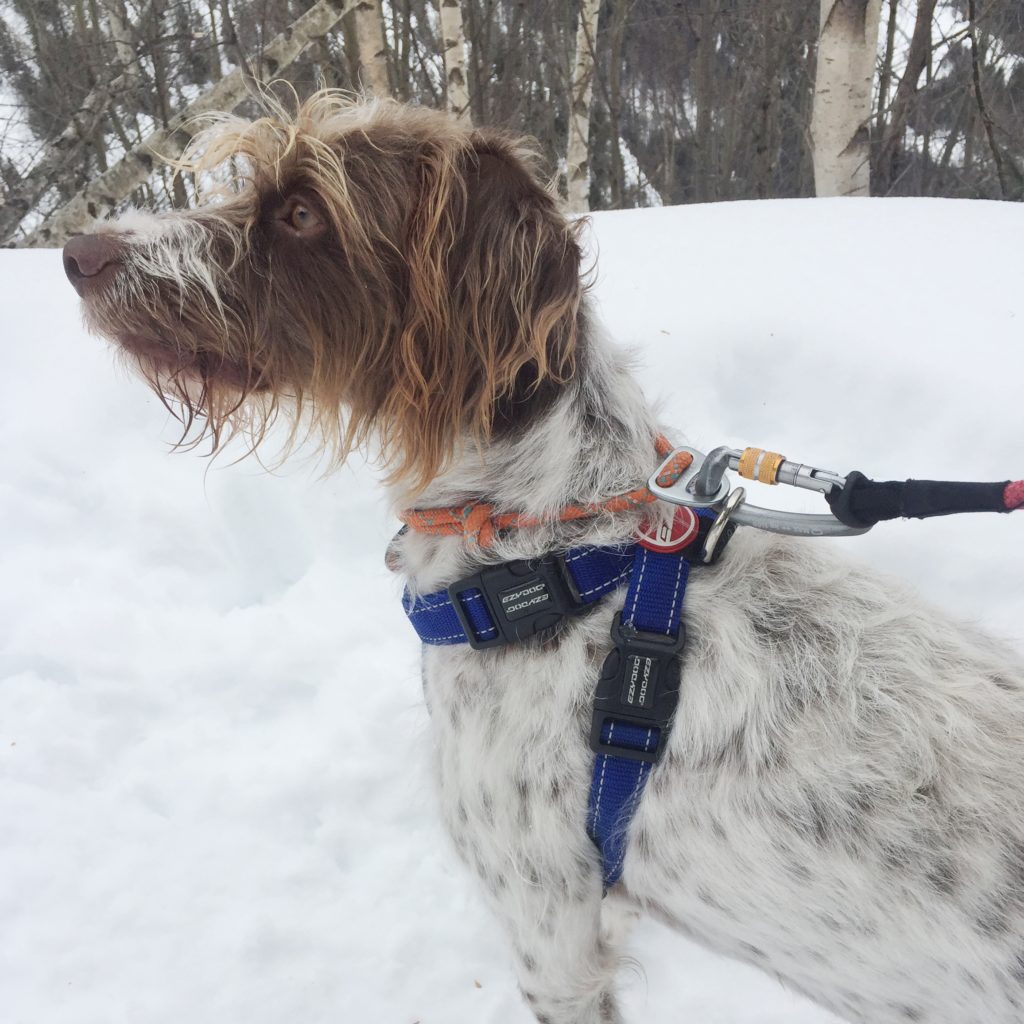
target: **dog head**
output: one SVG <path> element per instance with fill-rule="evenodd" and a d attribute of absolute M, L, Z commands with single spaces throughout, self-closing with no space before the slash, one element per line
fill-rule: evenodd
<path fill-rule="evenodd" d="M 241 429 L 257 444 L 280 412 L 291 417 L 292 434 L 310 427 L 339 460 L 364 441 L 375 441 L 392 478 L 416 490 L 434 477 L 466 439 L 486 440 L 517 404 L 538 397 L 573 374 L 581 294 L 578 224 L 567 222 L 538 175 L 535 155 L 521 140 L 463 126 L 441 113 L 387 102 L 351 102 L 320 92 L 289 117 L 280 112 L 253 122 L 222 116 L 197 137 L 182 162 L 204 194 L 195 210 L 158 214 L 131 212 L 69 242 L 63 254 L 67 275 L 82 297 L 88 327 L 116 341 L 152 387 L 182 419 L 186 438 L 211 440 L 215 450 Z"/>

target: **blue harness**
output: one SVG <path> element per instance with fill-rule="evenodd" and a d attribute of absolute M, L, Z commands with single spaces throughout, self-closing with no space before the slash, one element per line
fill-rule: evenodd
<path fill-rule="evenodd" d="M 601 852 L 605 889 L 621 878 L 629 828 L 651 771 L 665 749 L 679 695 L 680 657 L 686 637 L 681 617 L 691 558 L 699 558 L 713 515 L 701 511 L 691 525 L 689 542 L 680 550 L 646 540 L 614 547 L 582 547 L 532 560 L 508 562 L 486 568 L 435 593 L 412 597 L 406 591 L 402 606 L 423 643 L 434 645 L 470 644 L 475 650 L 524 641 L 570 616 L 578 615 L 629 580 L 624 607 L 615 617 L 611 633 L 614 646 L 603 665 L 595 696 L 590 742 L 596 756 L 588 803 L 587 832 Z"/>

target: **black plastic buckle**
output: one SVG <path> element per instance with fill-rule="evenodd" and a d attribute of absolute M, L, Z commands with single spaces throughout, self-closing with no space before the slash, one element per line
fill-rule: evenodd
<path fill-rule="evenodd" d="M 680 678 L 679 656 L 685 644 L 686 634 L 682 622 L 677 636 L 641 631 L 623 624 L 621 611 L 614 618 L 611 633 L 615 646 L 604 661 L 595 697 L 590 742 L 594 752 L 655 764 L 662 754 L 679 698 Z M 641 728 L 657 728 L 659 732 L 657 746 L 648 751 L 610 741 L 602 741 L 602 732 L 607 720 Z"/>
<path fill-rule="evenodd" d="M 472 648 L 477 650 L 523 641 L 545 629 L 555 626 L 567 616 L 577 614 L 587 607 L 582 601 L 561 555 L 548 555 L 537 559 L 514 561 L 491 567 L 456 582 L 448 588 L 449 597 Z M 473 588 L 480 590 L 497 633 L 493 638 L 479 641 L 460 595 Z"/>

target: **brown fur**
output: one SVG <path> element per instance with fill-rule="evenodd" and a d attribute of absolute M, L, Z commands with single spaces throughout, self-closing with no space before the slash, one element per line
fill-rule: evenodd
<path fill-rule="evenodd" d="M 303 103 L 292 120 L 279 112 L 252 123 L 222 116 L 200 135 L 183 162 L 206 196 L 197 211 L 133 231 L 131 218 L 102 227 L 103 232 L 125 232 L 123 267 L 110 285 L 85 293 L 88 323 L 96 330 L 119 341 L 154 389 L 179 409 L 187 432 L 193 425 L 218 448 L 231 434 L 244 429 L 256 445 L 282 409 L 294 416 L 292 438 L 304 423 L 340 459 L 365 442 L 375 440 L 391 477 L 416 491 L 437 474 L 460 444 L 489 438 L 503 402 L 522 400 L 573 375 L 582 287 L 576 224 L 567 222 L 538 176 L 534 153 L 522 140 L 463 126 L 437 112 L 389 103 L 352 102 L 326 91 Z M 280 219 L 294 195 L 311 206 L 325 227 L 316 237 L 296 237 Z M 161 243 L 159 231 L 178 232 Z"/>

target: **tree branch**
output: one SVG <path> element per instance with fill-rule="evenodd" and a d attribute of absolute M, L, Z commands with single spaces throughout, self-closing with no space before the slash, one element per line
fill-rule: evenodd
<path fill-rule="evenodd" d="M 29 246 L 59 246 L 73 234 L 80 231 L 92 220 L 114 210 L 120 201 L 149 177 L 157 159 L 174 159 L 180 156 L 192 134 L 192 123 L 199 116 L 216 111 L 233 110 L 248 94 L 253 80 L 241 69 L 235 69 L 217 82 L 168 122 L 167 126 L 151 133 L 109 170 L 91 182 L 67 203 L 45 220 L 24 242 Z M 273 78 L 296 59 L 311 42 L 331 29 L 351 7 L 352 0 L 319 0 L 264 48 L 263 66 L 269 79 Z"/>

